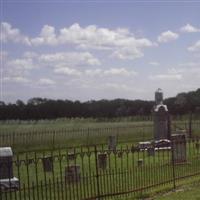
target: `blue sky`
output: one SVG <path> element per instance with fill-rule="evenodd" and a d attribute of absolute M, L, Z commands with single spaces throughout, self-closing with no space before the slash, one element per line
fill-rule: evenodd
<path fill-rule="evenodd" d="M 57 99 L 63 99 L 80 100 L 124 98 L 133 99 L 153 99 L 154 91 L 160 86 L 164 91 L 165 97 L 173 96 L 180 92 L 194 90 L 200 87 L 200 2 L 164 2 L 155 1 L 151 2 L 121 1 L 84 1 L 84 3 L 80 1 L 8 1 L 1 0 L 1 100 L 12 103 L 18 99 L 26 100 L 33 97 L 43 97 Z"/>

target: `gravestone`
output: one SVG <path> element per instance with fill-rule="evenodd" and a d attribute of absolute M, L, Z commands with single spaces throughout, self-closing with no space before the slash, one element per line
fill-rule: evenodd
<path fill-rule="evenodd" d="M 155 151 L 154 147 L 149 147 L 147 150 L 148 157 L 149 156 L 154 156 L 155 155 Z"/>
<path fill-rule="evenodd" d="M 44 172 L 53 172 L 53 157 L 46 157 L 42 158 L 42 160 Z"/>
<path fill-rule="evenodd" d="M 116 150 L 116 146 L 117 144 L 116 145 L 117 140 L 116 142 L 116 136 L 109 136 L 108 139 L 108 149 L 111 150 Z"/>
<path fill-rule="evenodd" d="M 0 188 L 3 189 L 7 190 L 12 189 L 18 189 L 19 187 L 19 180 L 15 177 L 13 175 L 13 162 L 12 164 L 13 153 L 11 147 L 3 147 L 1 148 L 0 149 Z"/>
<path fill-rule="evenodd" d="M 99 153 L 98 156 L 98 164 L 99 168 L 104 169 L 102 170 L 106 169 L 107 165 L 107 154 L 105 153 Z"/>
<path fill-rule="evenodd" d="M 144 165 L 144 160 L 142 159 L 140 159 L 136 162 L 138 163 L 138 167 L 140 167 Z"/>
<path fill-rule="evenodd" d="M 75 158 L 76 156 L 74 152 L 68 152 L 67 156 L 68 160 L 75 160 Z"/>
<path fill-rule="evenodd" d="M 195 145 L 196 148 L 199 153 L 200 143 L 199 142 L 196 142 Z"/>
<path fill-rule="evenodd" d="M 171 136 L 172 146 L 173 156 L 174 160 L 173 160 L 175 164 L 183 163 L 187 161 L 186 154 L 186 138 L 185 134 L 172 134 Z"/>
<path fill-rule="evenodd" d="M 167 106 L 163 104 L 163 93 L 161 89 L 158 89 L 155 93 L 155 105 L 153 109 L 154 128 L 154 138 L 155 140 L 166 139 L 170 139 L 170 124 L 169 120 L 170 120 L 168 112 L 168 110 Z"/>
<path fill-rule="evenodd" d="M 68 183 L 77 183 L 79 182 L 81 177 L 80 166 L 78 165 L 69 165 L 71 166 L 66 166 L 65 169 L 65 181 Z"/>

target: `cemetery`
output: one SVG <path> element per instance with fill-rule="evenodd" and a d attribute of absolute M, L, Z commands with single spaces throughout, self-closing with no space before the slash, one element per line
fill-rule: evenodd
<path fill-rule="evenodd" d="M 113 199 L 117 198 L 122 199 L 136 199 L 146 194 L 150 194 L 167 188 L 174 189 L 190 178 L 197 178 L 200 173 L 200 139 L 196 136 L 190 138 L 191 134 L 185 125 L 181 126 L 182 129 L 172 128 L 173 122 L 171 119 L 167 106 L 163 104 L 163 92 L 159 88 L 155 93 L 155 104 L 152 110 L 153 121 L 152 126 L 147 125 L 145 130 L 142 126 L 129 129 L 130 133 L 126 134 L 126 128 L 121 129 L 118 127 L 101 135 L 100 128 L 95 136 L 97 143 L 84 143 L 78 146 L 71 144 L 71 146 L 56 146 L 57 142 L 56 135 L 52 137 L 50 143 L 54 145 L 50 149 L 44 148 L 34 149 L 27 151 L 23 149 L 17 151 L 22 144 L 31 145 L 31 139 L 34 143 L 34 136 L 19 143 L 12 138 L 2 140 L 0 151 L 0 199 L 18 200 L 33 199 L 50 199 L 54 200 L 67 199 L 72 200 Z M 134 129 L 140 137 L 136 138 L 132 140 L 130 135 L 134 133 Z M 200 132 L 200 126 L 196 125 L 195 131 Z M 89 136 L 86 140 L 90 140 Z M 144 136 L 147 132 L 147 137 Z"/>

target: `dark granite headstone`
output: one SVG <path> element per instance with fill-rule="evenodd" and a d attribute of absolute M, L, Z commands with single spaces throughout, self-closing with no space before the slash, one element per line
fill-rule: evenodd
<path fill-rule="evenodd" d="M 67 156 L 68 160 L 75 160 L 75 156 L 76 157 L 74 152 L 68 152 Z"/>
<path fill-rule="evenodd" d="M 42 158 L 42 160 L 44 172 L 52 172 L 53 170 L 53 158 L 51 157 L 46 157 Z"/>
<path fill-rule="evenodd" d="M 66 166 L 65 169 L 65 179 L 67 183 L 75 183 L 79 182 L 81 177 L 80 166 L 78 165 L 69 165 L 71 166 Z"/>
<path fill-rule="evenodd" d="M 147 150 L 148 156 L 154 156 L 155 154 L 155 149 L 153 147 L 149 147 Z"/>
<path fill-rule="evenodd" d="M 116 136 L 109 136 L 108 139 L 108 149 L 111 150 L 116 150 L 116 146 L 117 144 L 116 145 L 117 140 L 116 142 Z"/>
<path fill-rule="evenodd" d="M 138 167 L 140 167 L 144 165 L 144 160 L 142 159 L 140 159 L 136 162 L 138 163 Z"/>
<path fill-rule="evenodd" d="M 107 154 L 105 153 L 102 153 L 98 154 L 98 164 L 99 168 L 104 169 L 102 170 L 106 169 L 107 165 Z"/>

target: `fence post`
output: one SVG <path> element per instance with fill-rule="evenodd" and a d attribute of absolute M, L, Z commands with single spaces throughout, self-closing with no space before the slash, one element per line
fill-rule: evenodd
<path fill-rule="evenodd" d="M 190 112 L 189 117 L 189 138 L 192 138 L 192 112 Z"/>
<path fill-rule="evenodd" d="M 56 131 L 54 129 L 53 134 L 53 149 L 55 149 L 55 137 Z"/>
<path fill-rule="evenodd" d="M 96 173 L 96 177 L 97 191 L 97 200 L 100 200 L 100 192 L 99 177 L 98 162 L 98 154 L 97 147 L 95 144 L 94 148 L 95 146 L 95 161 Z"/>
<path fill-rule="evenodd" d="M 176 187 L 176 182 L 175 171 L 175 167 L 174 154 L 174 141 L 171 141 L 171 145 L 172 159 L 172 168 L 173 182 L 173 188 L 175 191 Z"/>

